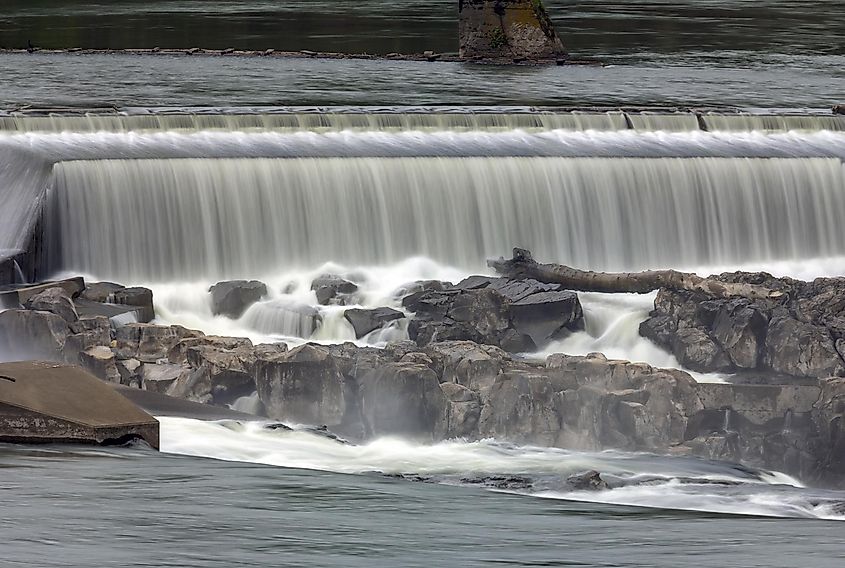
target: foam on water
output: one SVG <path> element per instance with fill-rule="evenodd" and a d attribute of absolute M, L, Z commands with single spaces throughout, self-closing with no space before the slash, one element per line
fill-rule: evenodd
<path fill-rule="evenodd" d="M 532 479 L 532 487 L 518 492 L 547 498 L 590 501 L 658 508 L 691 510 L 733 514 L 845 520 L 840 507 L 845 494 L 805 489 L 798 481 L 781 473 L 756 470 L 727 463 L 612 451 L 600 452 L 580 452 L 553 448 L 523 447 L 486 440 L 471 442 L 452 440 L 425 446 L 396 438 L 383 438 L 361 445 L 344 443 L 295 424 L 292 429 L 268 428 L 261 422 L 204 422 L 185 418 L 162 417 L 162 452 L 294 468 L 313 469 L 352 474 L 379 473 L 393 475 L 408 474 L 447 484 L 472 484 L 471 479 L 491 475 L 515 475 Z M 565 477 L 588 470 L 597 470 L 613 489 L 597 492 L 565 491 Z"/>

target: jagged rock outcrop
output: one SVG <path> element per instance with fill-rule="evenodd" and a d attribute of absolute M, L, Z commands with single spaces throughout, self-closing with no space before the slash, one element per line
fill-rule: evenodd
<path fill-rule="evenodd" d="M 556 61 L 566 57 L 566 52 L 545 9 L 542 0 L 459 0 L 459 53 L 461 58 L 472 60 L 515 61 Z"/>
<path fill-rule="evenodd" d="M 24 303 L 24 307 L 29 310 L 49 312 L 58 315 L 69 324 L 71 324 L 79 320 L 79 316 L 73 303 L 70 297 L 64 289 L 59 287 L 55 287 L 46 289 L 31 297 Z"/>
<path fill-rule="evenodd" d="M 727 282 L 739 282 L 761 285 L 783 293 L 782 298 L 752 300 L 740 298 L 728 299 L 715 299 L 691 292 L 662 290 L 657 295 L 654 310 L 640 328 L 640 333 L 673 353 L 685 367 L 701 372 L 727 372 L 750 371 L 771 375 L 784 375 L 806 378 L 822 378 L 845 375 L 845 361 L 842 356 L 845 339 L 845 278 L 821 278 L 809 283 L 787 278 L 776 278 L 764 273 L 742 273 L 738 272 L 712 277 Z"/>
<path fill-rule="evenodd" d="M 583 312 L 576 294 L 562 289 L 559 285 L 545 284 L 532 280 L 519 281 L 493 277 L 473 276 L 455 285 L 429 286 L 403 297 L 402 306 L 416 313 L 409 325 L 409 336 L 423 347 L 431 342 L 451 340 L 466 340 L 498 346 L 509 352 L 525 352 L 534 351 L 551 340 L 562 337 L 572 331 L 583 329 Z"/>
<path fill-rule="evenodd" d="M 152 290 L 142 287 L 126 287 L 122 285 L 110 282 L 88 283 L 78 298 L 82 300 L 103 304 L 113 304 L 130 307 L 135 314 L 136 321 L 140 323 L 148 323 L 155 319 L 155 314 Z"/>

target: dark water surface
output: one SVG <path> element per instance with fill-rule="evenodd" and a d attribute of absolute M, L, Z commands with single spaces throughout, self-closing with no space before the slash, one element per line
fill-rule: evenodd
<path fill-rule="evenodd" d="M 668 57 L 622 62 L 614 66 L 508 67 L 445 63 L 351 60 L 316 60 L 305 58 L 119 55 L 29 54 L 0 55 L 0 107 L 39 106 L 156 106 L 427 105 L 652 105 L 828 108 L 845 96 L 845 56 L 769 58 L 765 66 L 750 66 L 736 60 L 735 54 L 724 54 L 694 65 Z"/>
<path fill-rule="evenodd" d="M 554 566 L 655 566 L 784 567 L 802 565 L 823 568 L 841 566 L 841 523 L 824 521 L 758 518 L 580 503 L 501 494 L 469 488 L 415 483 L 372 475 L 346 475 L 165 455 L 137 449 L 31 448 L 1 445 L 0 460 L 3 509 L 0 525 L 4 566 L 77 567 L 177 566 L 182 567 L 285 566 L 309 567 Z"/>
<path fill-rule="evenodd" d="M 456 0 L 431 0 L 423 3 L 410 0 L 251 0 L 4 0 L 0 6 L 0 46 L 25 47 L 28 40 L 47 48 L 80 46 L 94 48 L 190 47 L 300 50 L 305 49 L 372 53 L 438 51 L 456 51 Z M 705 52 L 728 50 L 815 54 L 845 54 L 845 24 L 842 0 L 803 1 L 795 0 L 662 0 L 644 3 L 631 0 L 546 0 L 546 4 L 571 52 L 586 55 L 607 54 Z"/>
<path fill-rule="evenodd" d="M 696 0 L 655 2 L 552 0 L 546 2 L 572 55 L 598 58 L 611 66 L 604 68 L 509 68 L 440 63 L 292 60 L 265 58 L 22 55 L 0 56 L 0 106 L 110 105 L 159 106 L 326 105 L 693 105 L 771 107 L 829 107 L 845 96 L 845 21 L 842 0 L 811 2 L 787 0 Z M 92 48 L 204 47 L 387 53 L 391 52 L 456 51 L 456 1 L 440 0 L 423 3 L 406 0 L 295 0 L 289 1 L 159 0 L 4 0 L 0 5 L 0 46 L 25 47 L 28 41 L 45 48 L 81 47 Z"/>

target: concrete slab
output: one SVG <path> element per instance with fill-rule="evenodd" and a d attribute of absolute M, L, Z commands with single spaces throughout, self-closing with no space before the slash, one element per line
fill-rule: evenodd
<path fill-rule="evenodd" d="M 157 420 L 103 382 L 79 367 L 49 362 L 24 361 L 0 364 L 0 442 L 51 443 L 64 442 L 101 444 L 122 442 L 134 438 L 141 438 L 155 448 L 159 448 L 159 425 Z"/>

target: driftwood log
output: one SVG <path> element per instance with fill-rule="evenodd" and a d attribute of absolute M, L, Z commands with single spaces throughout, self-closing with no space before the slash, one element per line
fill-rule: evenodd
<path fill-rule="evenodd" d="M 558 264 L 542 264 L 535 261 L 530 251 L 514 247 L 512 259 L 487 260 L 487 264 L 503 276 L 516 279 L 529 278 L 546 283 L 562 284 L 568 290 L 613 293 L 647 293 L 663 288 L 673 290 L 682 290 L 702 293 L 715 298 L 725 298 L 740 297 L 756 300 L 763 299 L 781 299 L 784 295 L 783 291 L 774 290 L 758 285 L 743 283 L 727 283 L 711 278 L 705 278 L 695 274 L 669 270 L 650 271 L 626 273 L 607 273 L 581 270 Z"/>

